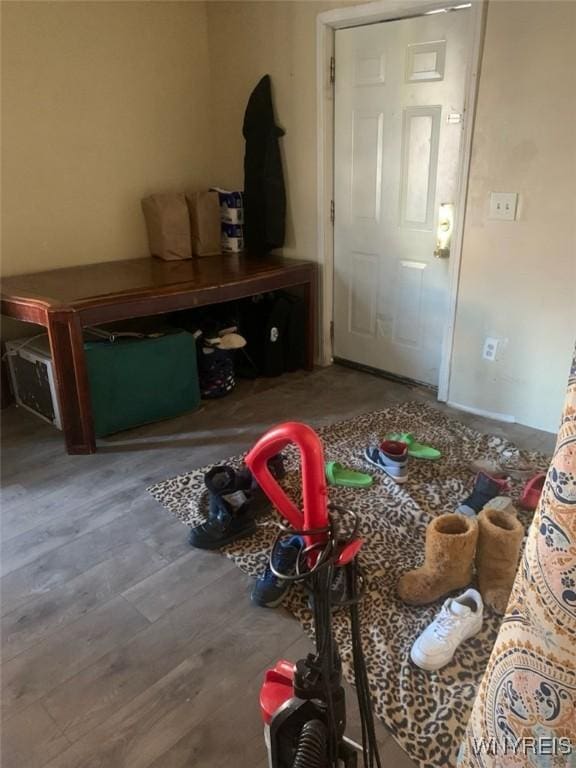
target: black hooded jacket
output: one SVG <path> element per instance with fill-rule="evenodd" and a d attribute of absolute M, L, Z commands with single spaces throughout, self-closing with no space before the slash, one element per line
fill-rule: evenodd
<path fill-rule="evenodd" d="M 275 124 L 272 100 L 270 75 L 265 75 L 256 86 L 249 99 L 244 118 L 243 133 L 246 143 L 244 163 L 244 202 L 245 212 L 244 238 L 246 250 L 259 255 L 284 245 L 285 227 L 286 201 L 282 163 L 278 138 L 284 135 L 284 131 Z"/>

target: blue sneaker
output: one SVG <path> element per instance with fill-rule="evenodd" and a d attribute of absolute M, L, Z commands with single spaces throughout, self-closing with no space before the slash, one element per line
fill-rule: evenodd
<path fill-rule="evenodd" d="M 385 440 L 379 446 L 371 446 L 366 448 L 364 455 L 365 459 L 374 466 L 383 471 L 397 483 L 402 483 L 406 482 L 408 475 L 408 447 L 404 442 Z"/>
<path fill-rule="evenodd" d="M 281 603 L 290 586 L 290 582 L 274 575 L 268 562 L 264 574 L 257 579 L 252 589 L 251 598 L 252 602 L 259 606 L 273 608 L 278 607 Z M 294 575 L 296 568 L 297 559 L 303 546 L 303 540 L 299 535 L 294 535 L 289 538 L 281 540 L 274 549 L 273 556 L 274 567 L 278 572 L 288 575 Z"/>

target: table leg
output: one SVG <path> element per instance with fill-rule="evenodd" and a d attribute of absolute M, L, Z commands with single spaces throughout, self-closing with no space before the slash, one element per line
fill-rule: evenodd
<path fill-rule="evenodd" d="M 0 409 L 5 409 L 14 402 L 14 399 L 10 383 L 10 378 L 8 370 L 8 364 L 5 357 L 6 352 L 4 343 L 1 343 L 0 350 L 2 356 L 0 360 Z"/>
<path fill-rule="evenodd" d="M 63 430 L 68 454 L 88 454 L 96 451 L 88 378 L 86 368 L 82 329 L 78 316 L 73 312 L 56 312 L 49 313 L 48 331 L 60 406 Z"/>
<path fill-rule="evenodd" d="M 317 293 L 317 273 L 315 265 L 310 271 L 310 280 L 304 286 L 304 296 L 306 316 L 306 342 L 305 365 L 306 370 L 312 371 L 314 367 L 316 344 L 316 315 Z"/>

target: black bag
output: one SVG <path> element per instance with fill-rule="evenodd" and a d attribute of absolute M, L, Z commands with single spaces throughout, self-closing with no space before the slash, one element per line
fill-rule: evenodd
<path fill-rule="evenodd" d="M 237 373 L 246 377 L 266 376 L 271 377 L 304 367 L 305 355 L 305 330 L 304 301 L 298 297 L 284 292 L 277 292 L 255 297 L 247 301 L 242 311 L 240 325 L 242 335 L 246 338 L 247 344 L 242 360 L 237 360 Z"/>

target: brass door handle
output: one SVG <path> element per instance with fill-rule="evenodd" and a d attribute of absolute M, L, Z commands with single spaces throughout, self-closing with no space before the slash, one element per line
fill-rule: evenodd
<path fill-rule="evenodd" d="M 437 229 L 436 240 L 436 247 L 433 253 L 436 258 L 449 258 L 450 254 L 450 248 L 454 224 L 454 203 L 443 203 L 440 205 Z"/>

